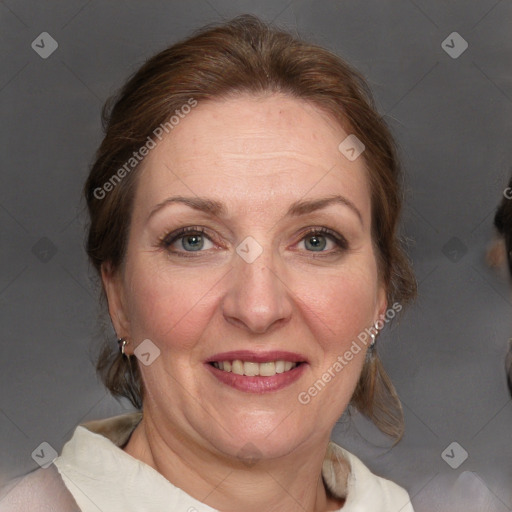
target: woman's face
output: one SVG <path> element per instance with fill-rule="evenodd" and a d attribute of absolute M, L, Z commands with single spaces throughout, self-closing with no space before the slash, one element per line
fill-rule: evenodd
<path fill-rule="evenodd" d="M 111 314 L 117 333 L 130 339 L 132 350 L 146 339 L 144 359 L 139 363 L 146 391 L 144 412 L 154 417 L 166 435 L 188 440 L 214 453 L 235 456 L 250 448 L 261 457 L 279 457 L 300 447 L 325 441 L 351 398 L 365 358 L 365 345 L 349 360 L 344 356 L 360 333 L 373 324 L 386 308 L 385 291 L 379 283 L 371 235 L 371 203 L 365 163 L 362 156 L 350 162 L 337 147 L 349 135 L 327 116 L 305 102 L 282 95 L 260 97 L 246 96 L 198 104 L 146 157 L 138 180 L 125 262 L 115 275 L 104 274 Z"/>

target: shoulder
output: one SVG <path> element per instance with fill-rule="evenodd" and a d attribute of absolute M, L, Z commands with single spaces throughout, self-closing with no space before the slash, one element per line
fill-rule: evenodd
<path fill-rule="evenodd" d="M 87 447 L 94 445 L 94 451 L 105 451 L 109 445 L 114 446 L 120 446 L 126 442 L 134 428 L 140 422 L 142 415 L 140 411 L 85 423 L 76 428 L 72 438 L 63 448 L 63 453 L 46 469 L 41 468 L 7 482 L 0 490 L 0 512 L 65 512 L 79 512 L 80 509 L 68 488 L 61 474 L 59 465 L 65 464 L 69 459 L 80 455 L 82 449 L 88 452 Z"/>
<path fill-rule="evenodd" d="M 357 457 L 349 452 L 345 451 L 346 455 L 349 459 L 352 470 L 349 480 L 349 494 L 351 490 L 355 497 L 373 502 L 377 496 L 382 500 L 381 503 L 385 503 L 387 507 L 382 509 L 383 511 L 400 510 L 403 512 L 409 512 L 413 510 L 409 496 L 406 490 L 392 481 L 372 473 L 366 465 Z"/>
<path fill-rule="evenodd" d="M 80 510 L 75 501 L 67 489 L 54 464 L 45 469 L 39 469 L 10 481 L 0 491 L 0 512 L 25 512 L 29 510 L 32 512 L 79 512 Z"/>
<path fill-rule="evenodd" d="M 342 467 L 348 465 L 349 469 L 346 481 L 346 505 L 347 511 L 353 510 L 367 509 L 376 512 L 413 512 L 411 501 L 407 491 L 393 482 L 372 473 L 366 465 L 356 456 L 331 441 L 329 448 L 330 457 L 334 464 Z"/>
<path fill-rule="evenodd" d="M 108 439 L 117 446 L 122 446 L 127 442 L 131 434 L 142 418 L 142 412 L 131 412 L 108 418 L 86 422 L 80 425 L 89 431 L 102 436 Z"/>

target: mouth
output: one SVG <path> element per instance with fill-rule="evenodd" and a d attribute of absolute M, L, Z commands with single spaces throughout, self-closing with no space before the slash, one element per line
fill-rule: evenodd
<path fill-rule="evenodd" d="M 279 351 L 261 353 L 249 351 L 237 351 L 218 354 L 205 361 L 207 367 L 218 382 L 241 391 L 252 393 L 263 393 L 279 390 L 288 386 L 299 379 L 309 364 L 303 355 L 287 352 Z"/>
<path fill-rule="evenodd" d="M 257 376 L 270 377 L 287 372 L 304 363 L 281 360 L 261 362 L 245 361 L 238 359 L 233 360 L 215 361 L 208 363 L 210 364 L 219 370 L 230 373 L 252 377 Z"/>

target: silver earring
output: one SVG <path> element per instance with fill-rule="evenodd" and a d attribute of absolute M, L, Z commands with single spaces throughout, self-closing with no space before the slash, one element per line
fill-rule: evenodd
<path fill-rule="evenodd" d="M 369 346 L 369 351 L 373 351 L 375 349 L 376 341 L 376 335 L 372 333 L 370 335 L 372 340 Z"/>
<path fill-rule="evenodd" d="M 373 326 L 376 332 L 375 334 L 371 332 L 370 331 L 370 336 L 372 340 L 369 346 L 368 350 L 366 354 L 366 361 L 369 362 L 372 358 L 374 356 L 376 341 L 377 337 L 379 333 L 379 330 L 377 326 L 377 321 Z"/>
<path fill-rule="evenodd" d="M 125 352 L 125 347 L 129 342 L 124 338 L 119 338 L 117 341 L 119 348 L 120 351 L 122 355 L 128 357 L 127 353 L 126 355 Z"/>
<path fill-rule="evenodd" d="M 376 334 L 371 334 L 372 340 L 372 342 L 370 346 L 372 350 L 375 348 L 376 340 L 380 332 L 380 330 L 378 326 L 378 321 L 376 321 L 374 325 L 375 333 Z"/>

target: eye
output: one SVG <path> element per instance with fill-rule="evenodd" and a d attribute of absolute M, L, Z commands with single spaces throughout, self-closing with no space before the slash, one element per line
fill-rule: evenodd
<path fill-rule="evenodd" d="M 304 242 L 305 249 L 310 252 L 326 252 L 330 253 L 348 249 L 348 243 L 344 237 L 327 228 L 315 228 L 308 231 L 304 237 L 300 240 Z"/>
<path fill-rule="evenodd" d="M 210 238 L 206 234 L 204 229 L 200 227 L 186 227 L 165 236 L 161 241 L 161 245 L 171 252 L 173 253 L 188 252 L 201 252 L 204 248 L 205 250 L 214 248 L 214 245 Z"/>

